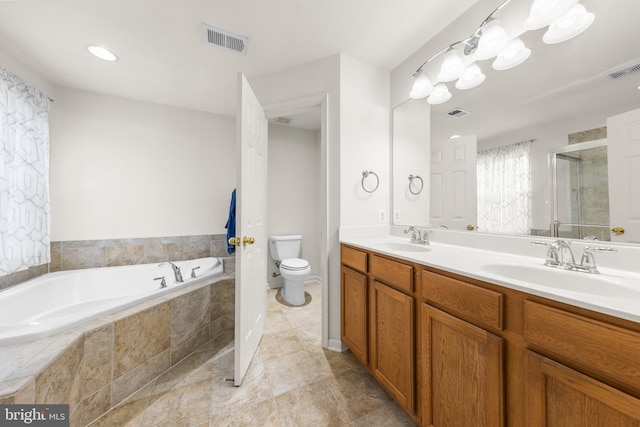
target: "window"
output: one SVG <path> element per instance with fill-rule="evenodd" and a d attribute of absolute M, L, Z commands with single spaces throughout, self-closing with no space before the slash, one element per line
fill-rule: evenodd
<path fill-rule="evenodd" d="M 531 140 L 510 145 L 479 152 L 477 156 L 477 166 L 478 230 L 484 232 L 515 234 L 529 234 L 531 221 L 531 194 L 530 151 Z"/>
<path fill-rule="evenodd" d="M 49 192 L 49 150 L 48 115 L 50 100 L 43 94 L 6 69 L 0 67 L 0 275 L 5 275 L 50 262 L 50 215 Z"/>

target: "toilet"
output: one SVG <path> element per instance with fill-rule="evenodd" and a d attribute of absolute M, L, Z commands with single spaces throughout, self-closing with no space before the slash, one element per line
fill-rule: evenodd
<path fill-rule="evenodd" d="M 280 235 L 280 236 L 269 236 L 269 251 L 272 258 L 275 262 L 284 280 L 284 285 L 281 292 L 284 299 L 288 304 L 296 306 L 301 305 L 305 303 L 304 283 L 309 275 L 311 269 L 307 260 L 300 258 L 302 235 Z"/>

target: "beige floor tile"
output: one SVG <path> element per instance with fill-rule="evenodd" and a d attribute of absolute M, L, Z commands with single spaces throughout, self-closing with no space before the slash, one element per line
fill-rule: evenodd
<path fill-rule="evenodd" d="M 254 359 L 247 372 L 240 387 L 235 387 L 232 382 L 224 381 L 222 377 L 214 375 L 212 386 L 211 414 L 214 415 L 221 412 L 240 410 L 248 405 L 264 401 L 272 398 L 272 391 L 267 376 L 264 364 Z M 229 355 L 233 360 L 233 353 Z M 233 362 L 231 366 L 233 369 Z"/>
<path fill-rule="evenodd" d="M 281 357 L 304 349 L 296 332 L 292 328 L 278 333 L 264 335 L 259 345 L 263 359 L 266 360 L 277 357 Z"/>
<path fill-rule="evenodd" d="M 274 396 L 278 396 L 294 389 L 311 384 L 331 375 L 330 371 L 326 367 L 318 353 L 302 350 L 281 357 L 270 359 L 264 361 L 265 367 L 270 385 Z"/>
<path fill-rule="evenodd" d="M 369 414 L 351 423 L 353 427 L 414 427 L 417 425 L 409 415 L 394 402 L 390 402 L 383 404 Z"/>
<path fill-rule="evenodd" d="M 275 398 L 276 405 L 281 423 L 283 427 L 313 426 L 318 427 L 325 426 L 330 427 L 334 427 L 349 425 L 349 419 L 342 409 L 338 404 L 326 382 L 323 380 L 288 392 Z"/>
<path fill-rule="evenodd" d="M 231 410 L 227 409 L 217 413 L 213 414 L 211 418 L 210 427 L 281 427 L 278 416 L 275 404 L 273 399 L 269 399 L 264 401 L 253 404 L 249 404 L 242 408 L 235 408 Z"/>
<path fill-rule="evenodd" d="M 266 322 L 264 334 L 266 335 L 284 331 L 292 328 L 292 325 L 285 314 L 281 312 L 279 313 L 275 312 L 273 313 L 269 313 L 267 317 Z"/>
<path fill-rule="evenodd" d="M 321 322 L 317 322 L 300 327 L 294 329 L 297 336 L 304 348 L 308 350 L 313 351 L 322 349 L 321 344 L 322 325 Z"/>
<path fill-rule="evenodd" d="M 354 370 L 349 370 L 328 378 L 327 381 L 334 395 L 341 406 L 345 411 L 351 421 L 357 420 L 370 414 L 382 405 L 394 403 L 384 389 L 375 381 L 371 375 L 365 375 Z"/>
<path fill-rule="evenodd" d="M 157 426 L 188 427 L 200 425 L 209 421 L 210 414 L 209 410 L 212 397 L 210 380 L 206 380 L 181 387 L 177 387 L 160 394 L 146 409 L 142 417 L 141 426 Z"/>

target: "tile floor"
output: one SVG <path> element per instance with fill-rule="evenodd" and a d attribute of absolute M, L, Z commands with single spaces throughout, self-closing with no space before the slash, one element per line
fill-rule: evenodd
<path fill-rule="evenodd" d="M 288 307 L 276 302 L 276 290 L 268 290 L 268 312 L 266 330 L 258 350 L 241 387 L 235 387 L 223 378 L 233 376 L 233 334 L 224 334 L 211 341 L 115 408 L 91 424 L 92 427 L 203 426 L 301 426 L 368 426 L 415 426 L 415 424 L 354 358 L 349 352 L 337 353 L 321 348 L 321 290 L 319 284 L 305 287 L 313 300 L 305 307 Z"/>

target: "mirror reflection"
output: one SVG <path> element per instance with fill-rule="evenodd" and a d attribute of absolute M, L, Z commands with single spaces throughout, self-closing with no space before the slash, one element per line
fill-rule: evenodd
<path fill-rule="evenodd" d="M 463 229 L 472 224 L 477 231 L 512 234 L 555 235 L 568 238 L 585 238 L 640 243 L 635 217 L 640 218 L 640 208 L 632 201 L 640 198 L 632 184 L 635 172 L 640 166 L 629 151 L 617 154 L 612 161 L 611 151 L 624 151 L 623 145 L 640 133 L 634 126 L 633 110 L 640 109 L 640 55 L 628 42 L 640 38 L 640 27 L 633 22 L 640 9 L 635 0 L 619 0 L 614 7 L 603 2 L 583 0 L 584 5 L 596 15 L 593 25 L 578 37 L 559 44 L 547 45 L 542 42 L 542 31 L 528 31 L 520 37 L 533 52 L 527 61 L 512 70 L 494 71 L 488 61 L 478 63 L 487 77 L 482 85 L 467 91 L 449 87 L 453 94 L 450 101 L 430 107 L 429 149 L 426 145 L 420 150 L 428 152 L 433 163 L 433 146 L 439 144 L 454 148 L 465 138 L 475 139 L 478 158 L 524 143 L 528 144 L 529 187 L 517 190 L 529 195 L 528 204 L 521 197 L 512 203 L 512 212 L 523 209 L 527 216 L 524 223 L 513 214 L 506 213 L 519 227 L 490 227 L 479 216 L 487 202 L 480 199 L 479 189 L 488 187 L 475 180 L 475 172 L 469 170 L 466 178 L 474 177 L 473 190 L 462 196 L 456 192 L 461 185 L 439 190 L 458 205 L 477 203 L 477 209 L 468 221 L 433 220 L 433 207 L 421 207 L 420 215 L 429 215 L 429 220 L 411 221 L 393 217 L 395 224 L 428 223 L 433 226 L 440 224 Z M 394 109 L 393 133 L 394 210 L 406 197 L 396 189 L 397 181 L 406 181 L 410 171 L 395 159 L 409 156 L 395 138 L 397 132 L 396 112 L 412 103 L 424 105 L 426 100 L 412 100 Z M 584 154 L 565 147 L 607 139 L 609 144 Z M 549 158 L 552 153 L 575 157 L 581 160 L 557 159 L 555 186 Z M 504 175 L 502 185 L 491 184 L 502 189 L 516 180 Z M 433 194 L 433 167 L 431 167 L 429 191 Z M 610 233 L 614 228 L 625 228 L 625 234 Z M 449 139 L 456 134 L 463 138 Z"/>

